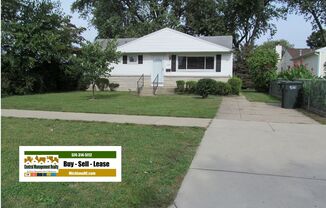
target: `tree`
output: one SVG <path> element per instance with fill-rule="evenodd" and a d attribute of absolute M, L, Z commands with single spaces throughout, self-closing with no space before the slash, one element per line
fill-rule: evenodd
<path fill-rule="evenodd" d="M 269 21 L 272 19 L 284 18 L 287 9 L 275 4 L 276 0 L 218 0 L 214 1 L 206 0 L 190 0 L 187 4 L 185 13 L 186 27 L 189 33 L 197 35 L 232 35 L 233 39 L 233 45 L 235 54 L 234 73 L 243 80 L 245 87 L 250 87 L 251 85 L 246 59 L 254 47 L 255 40 L 256 40 L 262 35 L 268 32 L 272 35 L 275 33 L 276 29 L 275 25 Z"/>
<path fill-rule="evenodd" d="M 88 18 L 91 13 L 94 17 L 90 20 L 97 29 L 99 33 L 98 38 L 129 37 L 139 37 L 165 27 L 170 27 L 176 29 L 183 30 L 180 23 L 184 10 L 184 0 L 167 0 L 159 1 L 155 0 L 139 1 L 123 0 L 119 1 L 113 0 L 99 0 L 95 1 L 91 0 L 75 0 L 72 6 L 72 10 L 80 13 L 83 18 Z"/>
<path fill-rule="evenodd" d="M 70 17 L 63 15 L 58 4 L 48 0 L 26 0 L 18 1 L 13 0 L 3 2 L 2 19 L 2 32 L 1 36 L 2 42 L 1 49 L 2 61 L 1 65 L 2 69 L 1 73 L 2 77 L 2 94 L 25 94 L 35 92 L 53 91 L 62 90 L 70 90 L 75 88 L 77 84 L 79 74 L 75 74 L 70 70 L 71 64 L 71 56 L 76 50 L 76 46 L 83 41 L 81 34 L 84 28 L 78 28 L 70 22 Z"/>
<path fill-rule="evenodd" d="M 312 32 L 312 34 L 308 37 L 306 43 L 307 41 L 307 44 L 310 48 L 315 49 L 319 48 L 324 47 L 326 46 L 326 42 L 324 42 L 322 37 L 324 33 L 325 34 L 326 34 L 326 30 L 324 28 L 323 32 L 318 31 L 316 32 Z"/>
<path fill-rule="evenodd" d="M 108 77 L 113 68 L 110 64 L 113 63 L 118 63 L 118 59 L 121 53 L 116 52 L 116 41 L 110 41 L 107 46 L 104 50 L 97 42 L 93 43 L 87 42 L 89 43 L 83 44 L 80 52 L 74 59 L 74 61 L 82 73 L 83 78 L 86 82 L 91 83 L 92 89 L 92 94 L 94 100 L 95 98 L 95 88 L 96 82 L 99 78 L 104 77 Z"/>
<path fill-rule="evenodd" d="M 277 40 L 267 41 L 265 42 L 261 45 L 259 47 L 267 48 L 272 49 L 276 49 L 274 48 L 278 45 L 280 45 L 286 48 L 292 48 L 295 46 L 288 41 L 283 39 L 279 39 L 281 40 Z"/>
<path fill-rule="evenodd" d="M 324 0 L 282 0 L 287 3 L 290 8 L 293 12 L 298 13 L 304 15 L 307 21 L 311 21 L 312 27 L 313 25 L 313 30 L 318 30 L 321 34 L 320 33 L 320 38 L 323 44 L 326 44 L 326 33 L 324 29 L 324 28 L 326 24 L 326 1 Z"/>
<path fill-rule="evenodd" d="M 255 89 L 258 91 L 266 92 L 269 88 L 269 84 L 272 79 L 276 78 L 276 67 L 278 55 L 274 49 L 263 47 L 257 47 L 250 55 L 247 60 L 247 63 L 249 67 L 250 76 L 251 76 L 254 83 Z"/>
<path fill-rule="evenodd" d="M 215 1 L 205 0 L 189 0 L 186 7 L 185 17 L 186 21 L 186 28 L 190 28 L 195 35 L 215 35 L 228 34 L 233 36 L 233 44 L 235 49 L 240 50 L 241 46 L 253 44 L 255 40 L 265 33 L 269 31 L 273 34 L 275 33 L 275 25 L 269 22 L 272 18 L 283 18 L 286 10 L 282 7 L 275 6 L 275 0 L 219 0 Z"/>

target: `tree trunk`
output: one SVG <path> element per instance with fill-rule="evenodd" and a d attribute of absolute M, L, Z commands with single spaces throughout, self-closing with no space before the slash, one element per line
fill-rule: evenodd
<path fill-rule="evenodd" d="M 311 10 L 311 13 L 316 23 L 318 28 L 321 33 L 321 37 L 324 44 L 326 44 L 326 39 L 325 35 L 326 36 L 322 25 L 319 19 L 314 10 Z"/>
<path fill-rule="evenodd" d="M 92 85 L 92 98 L 95 99 L 95 82 L 93 82 Z"/>

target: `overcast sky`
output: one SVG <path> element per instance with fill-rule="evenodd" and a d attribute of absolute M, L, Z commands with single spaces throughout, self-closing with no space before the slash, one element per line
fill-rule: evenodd
<path fill-rule="evenodd" d="M 311 34 L 312 28 L 310 22 L 306 22 L 303 16 L 293 15 L 295 14 L 289 14 L 287 20 L 283 20 L 273 21 L 276 25 L 277 29 L 277 33 L 273 37 L 274 40 L 283 39 L 287 40 L 291 43 L 295 45 L 295 47 L 302 48 L 306 47 L 306 41 L 307 37 Z M 93 26 L 89 25 L 88 21 L 83 19 L 79 17 L 78 13 L 72 13 L 70 9 L 72 4 L 75 0 L 60 0 L 64 12 L 72 17 L 72 23 L 78 26 L 86 27 L 88 29 L 83 34 L 84 38 L 90 41 L 94 40 L 98 34 L 96 30 Z M 257 42 L 258 45 L 272 38 L 267 34 L 260 38 Z"/>

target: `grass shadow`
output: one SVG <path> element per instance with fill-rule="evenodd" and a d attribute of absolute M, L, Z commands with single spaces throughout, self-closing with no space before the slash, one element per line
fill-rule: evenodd
<path fill-rule="evenodd" d="M 98 99 L 98 100 L 113 99 L 123 96 L 123 94 L 113 92 L 109 92 L 106 94 L 102 94 L 104 93 L 99 94 L 95 93 L 95 100 Z M 88 99 L 93 99 L 93 98 L 92 94 L 88 95 L 85 97 Z"/>

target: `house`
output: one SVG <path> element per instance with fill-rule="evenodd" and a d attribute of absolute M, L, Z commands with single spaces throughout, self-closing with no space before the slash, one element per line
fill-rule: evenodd
<path fill-rule="evenodd" d="M 292 59 L 295 62 L 299 62 L 303 65 L 306 66 L 307 69 L 311 70 L 313 74 L 319 77 L 323 77 L 326 76 L 326 47 L 324 47 L 319 49 L 313 50 L 311 52 L 303 54 Z"/>
<path fill-rule="evenodd" d="M 233 61 L 232 44 L 232 36 L 215 36 L 195 37 L 169 28 L 165 28 L 139 38 L 125 38 L 117 40 L 118 47 L 117 48 L 122 54 L 118 64 L 113 65 L 114 69 L 111 73 L 110 82 L 118 82 L 120 85 L 119 90 L 137 90 L 139 87 L 139 82 L 143 80 L 144 88 L 151 88 L 156 85 L 169 91 L 173 90 L 176 86 L 176 80 L 198 80 L 202 78 L 208 78 L 225 81 L 232 76 Z M 109 39 L 98 39 L 97 41 L 105 48 Z"/>
<path fill-rule="evenodd" d="M 299 66 L 303 64 L 303 60 L 301 59 L 295 59 L 293 58 L 299 57 L 308 53 L 312 52 L 314 50 L 307 48 L 287 48 L 280 45 L 277 45 L 276 48 L 276 52 L 277 52 L 279 56 L 277 66 L 277 71 L 280 72 L 286 70 L 293 67 L 294 66 Z"/>

